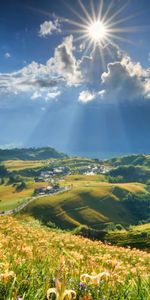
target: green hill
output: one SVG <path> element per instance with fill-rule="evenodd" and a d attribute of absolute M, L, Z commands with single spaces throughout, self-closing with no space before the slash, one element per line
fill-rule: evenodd
<path fill-rule="evenodd" d="M 113 158 L 107 161 L 106 161 L 112 168 L 109 173 L 109 175 L 113 178 L 110 178 L 110 182 L 116 182 L 116 180 L 123 182 L 135 182 L 148 183 L 149 185 L 150 179 L 150 155 L 139 154 L 137 155 L 132 155 L 120 157 Z"/>
<path fill-rule="evenodd" d="M 123 165 L 116 167 L 111 170 L 110 169 L 109 175 L 112 177 L 118 177 L 120 176 L 122 181 L 125 182 L 134 182 L 149 183 L 150 175 L 150 168 L 146 167 L 147 166 L 142 166 L 126 165 Z"/>
<path fill-rule="evenodd" d="M 132 155 L 120 157 L 113 158 L 107 161 L 110 163 L 110 164 L 116 167 L 122 165 L 128 165 L 141 166 L 145 166 L 150 167 L 150 155 L 139 154 L 135 155 L 136 154 Z"/>
<path fill-rule="evenodd" d="M 58 227 L 70 229 L 82 225 L 87 225 L 93 228 L 98 229 L 104 228 L 104 226 L 112 222 L 116 224 L 120 223 L 125 226 L 131 224 L 135 224 L 141 219 L 145 219 L 149 217 L 149 200 L 147 199 L 149 194 L 144 185 L 135 183 L 121 184 L 112 184 L 98 181 L 98 176 L 68 176 L 65 182 L 68 186 L 72 186 L 70 190 L 61 194 L 43 197 L 34 201 L 24 210 L 23 214 L 30 215 L 39 220 L 43 223 L 50 226 L 54 224 Z"/>
<path fill-rule="evenodd" d="M 105 239 L 113 244 L 115 244 L 119 246 L 128 246 L 144 249 L 149 249 L 150 247 L 150 223 L 145 224 L 136 226 L 130 226 L 129 230 L 120 230 L 110 231 L 105 237 Z"/>
<path fill-rule="evenodd" d="M 41 148 L 32 148 L 8 149 L 0 149 L 0 161 L 11 160 L 42 160 L 52 158 L 62 158 L 67 157 L 65 154 L 58 152 L 54 149 L 49 147 L 45 147 Z"/>

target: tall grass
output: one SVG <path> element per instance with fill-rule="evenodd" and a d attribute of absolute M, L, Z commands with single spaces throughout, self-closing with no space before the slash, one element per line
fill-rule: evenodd
<path fill-rule="evenodd" d="M 138 250 L 121 248 L 109 245 L 105 245 L 100 242 L 95 242 L 63 232 L 51 231 L 41 227 L 37 222 L 25 223 L 12 217 L 0 217 L 0 300 L 18 300 L 22 299 L 27 300 L 39 300 L 54 299 L 61 300 L 65 299 L 96 300 L 150 300 L 150 279 L 149 275 L 150 265 L 150 254 Z"/>

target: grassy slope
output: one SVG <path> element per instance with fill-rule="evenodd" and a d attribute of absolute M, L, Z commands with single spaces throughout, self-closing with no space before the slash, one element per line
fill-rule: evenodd
<path fill-rule="evenodd" d="M 109 175 L 114 177 L 118 176 L 122 176 L 125 183 L 126 182 L 136 182 L 149 183 L 150 173 L 150 155 L 138 154 L 140 155 L 132 155 L 120 157 L 118 157 L 108 160 L 107 163 L 111 165 L 114 168 L 110 171 Z"/>
<path fill-rule="evenodd" d="M 7 160 L 9 161 L 5 161 L 4 164 L 6 166 L 7 170 L 11 172 L 13 171 L 17 171 L 26 169 L 35 168 L 41 167 L 45 165 L 45 161 L 31 161 L 15 160 Z"/>
<path fill-rule="evenodd" d="M 41 220 L 45 223 L 49 222 L 49 221 L 53 222 L 58 226 L 64 228 L 72 228 L 81 224 L 85 224 L 94 228 L 101 228 L 101 224 L 112 222 L 116 223 L 129 224 L 133 224 L 137 221 L 132 212 L 127 209 L 123 204 L 122 199 L 128 192 L 139 193 L 146 193 L 144 185 L 135 183 L 119 184 L 112 184 L 104 182 L 100 182 L 101 176 L 68 176 L 62 184 L 66 184 L 71 187 L 71 190 L 62 194 L 57 195 L 53 196 L 48 196 L 34 201 L 27 207 L 23 213 L 34 216 L 36 218 Z"/>
<path fill-rule="evenodd" d="M 147 224 L 135 226 L 131 226 L 130 230 L 128 231 L 124 230 L 120 231 L 112 231 L 107 234 L 106 239 L 107 240 L 112 243 L 115 244 L 122 246 L 126 246 L 128 245 L 132 247 L 135 247 L 143 249 L 143 248 L 150 249 L 150 223 Z"/>
<path fill-rule="evenodd" d="M 62 281 L 64 289 L 73 289 L 76 293 L 75 300 L 98 300 L 103 299 L 110 300 L 149 300 L 150 288 L 149 272 L 150 266 L 150 254 L 137 250 L 126 249 L 113 246 L 105 245 L 100 242 L 95 242 L 63 232 L 50 231 L 43 228 L 36 222 L 31 219 L 25 220 L 22 219 L 18 220 L 12 217 L 1 217 L 0 220 L 0 279 L 0 300 L 9 299 L 14 300 L 18 299 L 31 300 L 47 300 L 46 294 L 48 289 L 55 287 L 55 282 L 56 278 L 58 289 Z M 91 277 L 82 282 L 82 274 L 89 274 Z"/>
<path fill-rule="evenodd" d="M 27 188 L 19 192 L 16 191 L 15 187 L 14 187 L 11 185 L 0 185 L 0 211 L 5 211 L 11 209 L 13 209 L 19 205 L 23 202 L 28 198 L 32 196 L 34 189 L 40 187 L 41 185 L 44 186 L 48 184 L 46 183 L 35 183 L 32 181 L 28 181 L 27 184 Z"/>
<path fill-rule="evenodd" d="M 118 176 L 122 176 L 125 183 L 126 182 L 140 182 L 144 183 L 149 182 L 150 174 L 150 168 L 146 166 L 140 166 L 126 165 L 122 165 L 110 170 L 109 175 L 114 177 Z"/>

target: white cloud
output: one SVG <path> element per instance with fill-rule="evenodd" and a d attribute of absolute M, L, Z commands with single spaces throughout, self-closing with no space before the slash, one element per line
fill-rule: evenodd
<path fill-rule="evenodd" d="M 62 93 L 58 90 L 53 90 L 55 91 L 48 92 L 45 98 L 46 102 L 47 101 L 51 99 L 54 99 L 60 96 L 61 94 Z"/>
<path fill-rule="evenodd" d="M 4 56 L 5 56 L 6 60 L 7 59 L 11 58 L 11 54 L 8 52 L 6 52 Z"/>
<path fill-rule="evenodd" d="M 113 46 L 109 46 L 109 51 L 105 51 L 103 54 L 103 62 L 100 54 L 100 49 L 98 48 L 94 49 L 96 50 L 92 52 L 90 56 L 84 56 L 81 58 L 80 65 L 80 69 L 82 70 L 82 74 L 84 82 L 89 86 L 98 90 L 99 90 L 100 86 L 101 78 L 101 74 L 105 71 L 107 70 L 107 66 L 110 62 L 121 61 L 123 54 L 120 50 L 120 49 Z"/>
<path fill-rule="evenodd" d="M 45 37 L 49 35 L 52 35 L 52 33 L 57 32 L 61 32 L 60 24 L 58 20 L 58 19 L 53 20 L 55 21 L 46 21 L 40 25 L 39 35 L 42 37 Z"/>
<path fill-rule="evenodd" d="M 86 90 L 84 92 L 83 90 L 80 94 L 78 99 L 80 103 L 81 102 L 86 103 L 92 101 L 94 98 L 95 100 L 95 94 L 90 92 L 91 91 Z"/>
<path fill-rule="evenodd" d="M 132 101 L 136 100 L 138 101 L 144 99 L 150 99 L 150 69 L 146 69 L 142 68 L 141 64 L 133 62 L 129 56 L 125 55 L 124 56 L 120 62 L 117 61 L 112 63 L 109 63 L 107 68 L 107 72 L 104 72 L 101 77 L 103 86 L 104 86 L 106 92 L 106 96 L 105 94 L 107 100 L 116 101 Z"/>
<path fill-rule="evenodd" d="M 15 72 L 9 73 L 0 73 L 0 89 L 2 92 L 18 94 L 21 93 L 30 93 L 30 98 L 35 99 L 39 98 L 41 95 L 44 99 L 49 92 L 49 98 L 55 98 L 59 93 L 53 90 L 59 87 L 59 89 L 63 86 L 76 86 L 80 84 L 81 80 L 81 73 L 79 69 L 78 62 L 75 57 L 73 53 L 74 50 L 73 45 L 73 36 L 69 36 L 64 39 L 62 43 L 56 47 L 54 52 L 54 56 L 49 59 L 45 64 L 40 64 L 34 61 L 30 64 Z"/>
<path fill-rule="evenodd" d="M 130 101 L 145 101 L 150 99 L 150 68 L 143 68 L 139 62 L 135 62 L 125 53 L 117 49 L 117 52 L 114 51 L 114 59 L 109 63 L 109 57 L 105 60 L 108 62 L 106 71 L 102 73 L 102 68 L 98 59 L 97 52 L 95 57 L 83 57 L 81 63 L 84 81 L 87 85 L 87 90 L 82 91 L 79 96 L 78 101 L 80 102 L 87 103 L 93 101 L 98 101 L 102 102 L 102 100 L 108 103 L 122 102 L 126 103 Z"/>
<path fill-rule="evenodd" d="M 32 101 L 33 100 L 40 98 L 42 96 L 41 93 L 40 93 L 36 91 L 35 91 L 31 97 Z"/>
<path fill-rule="evenodd" d="M 27 65 L 23 68 L 15 72 L 9 73 L 0 73 L 0 91 L 10 94 L 13 93 L 17 95 L 23 93 L 28 94 L 30 99 L 34 100 L 40 98 L 47 100 L 54 99 L 60 96 L 63 87 L 76 87 L 84 85 L 84 90 L 80 92 L 78 99 L 79 102 L 86 103 L 93 101 L 105 101 L 109 102 L 126 101 L 134 101 L 144 99 L 150 99 L 150 68 L 144 69 L 139 62 L 135 63 L 126 53 L 122 52 L 118 49 L 111 47 L 112 56 L 105 53 L 105 59 L 106 67 L 104 72 L 99 52 L 97 51 L 89 56 L 84 56 L 79 59 L 76 58 L 74 53 L 76 49 L 73 44 L 74 40 L 72 35 L 63 38 L 65 39 L 54 50 L 54 55 L 47 60 L 44 64 L 40 64 L 34 61 Z"/>
<path fill-rule="evenodd" d="M 63 76 L 68 85 L 71 86 L 77 85 L 81 82 L 82 78 L 81 73 L 79 69 L 79 64 L 75 57 L 73 53 L 74 49 L 73 44 L 73 37 L 71 34 L 70 36 L 66 37 L 62 43 L 56 48 L 54 53 L 54 57 L 48 60 L 47 65 L 50 70 L 60 75 L 60 76 L 64 75 Z"/>
<path fill-rule="evenodd" d="M 106 91 L 102 90 L 97 92 L 92 92 L 88 90 L 84 90 L 86 91 L 82 91 L 79 95 L 78 101 L 83 103 L 87 103 L 93 101 L 94 99 L 98 99 L 99 100 L 104 98 L 105 92 Z"/>

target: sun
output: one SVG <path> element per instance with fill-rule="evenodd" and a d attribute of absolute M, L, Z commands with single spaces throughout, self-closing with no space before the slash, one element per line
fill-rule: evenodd
<path fill-rule="evenodd" d="M 124 1 L 124 4 L 118 4 L 117 9 L 114 1 L 112 0 L 107 6 L 104 0 L 93 1 L 95 0 L 86 1 L 89 3 L 86 7 L 83 0 L 78 0 L 79 7 L 79 11 L 75 10 L 71 5 L 67 4 L 66 5 L 74 15 L 76 18 L 68 19 L 62 19 L 65 23 L 69 24 L 69 29 L 66 29 L 66 31 L 74 35 L 74 40 L 77 44 L 80 52 L 84 50 L 84 55 L 90 55 L 99 51 L 102 61 L 104 61 L 105 52 L 109 53 L 110 56 L 113 56 L 112 50 L 115 46 L 116 50 L 120 47 L 120 43 L 124 42 L 125 43 L 134 44 L 134 42 L 126 37 L 127 34 L 139 31 L 141 27 L 137 26 L 126 26 L 126 22 L 134 18 L 134 14 L 130 16 L 131 15 L 124 16 L 124 10 L 128 7 L 129 1 Z M 125 34 L 125 36 L 122 35 Z"/>
<path fill-rule="evenodd" d="M 88 32 L 90 37 L 96 42 L 100 42 L 106 38 L 107 34 L 107 29 L 104 23 L 103 22 L 98 20 L 98 21 L 91 23 L 88 28 Z"/>

